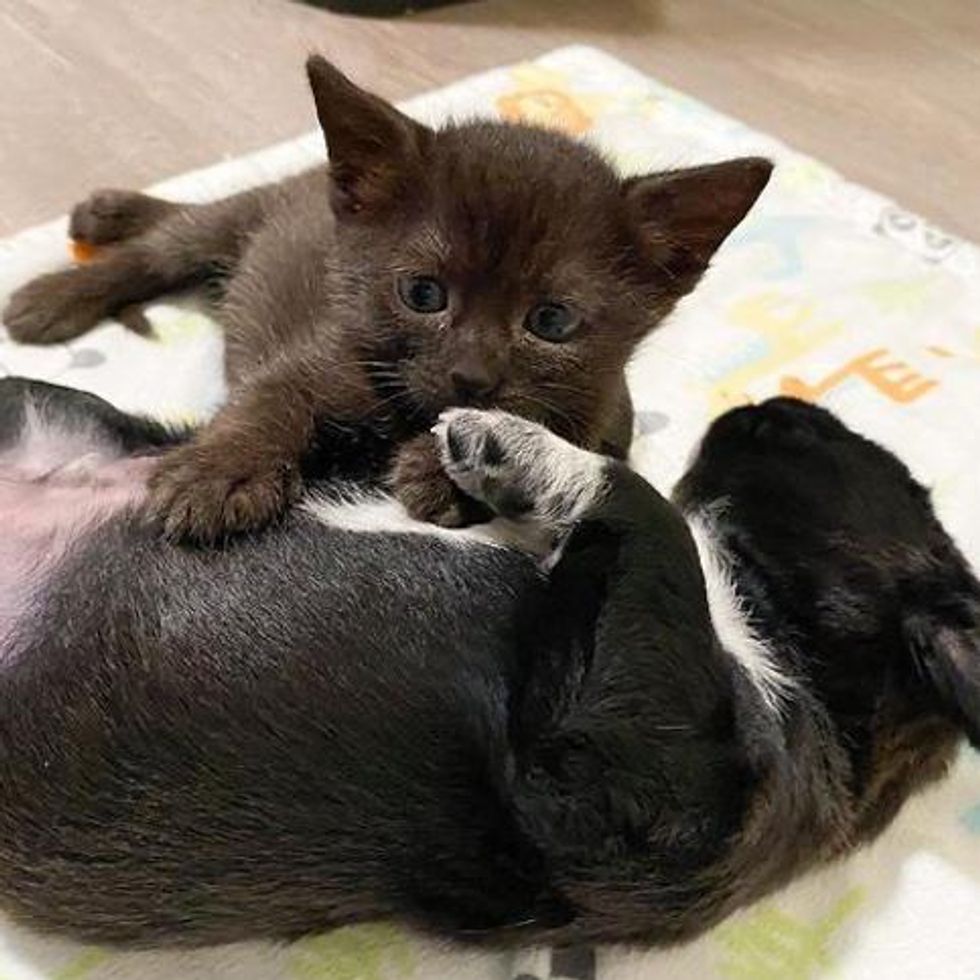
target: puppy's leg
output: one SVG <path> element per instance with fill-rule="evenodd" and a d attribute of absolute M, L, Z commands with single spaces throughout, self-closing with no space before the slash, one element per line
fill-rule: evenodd
<path fill-rule="evenodd" d="M 0 664 L 15 646 L 20 618 L 36 606 L 34 597 L 56 569 L 69 548 L 85 534 L 124 509 L 138 505 L 145 493 L 146 478 L 156 465 L 155 453 L 177 437 L 156 423 L 125 415 L 92 394 L 17 378 L 0 379 L 0 543 Z"/>
<path fill-rule="evenodd" d="M 585 867 L 605 852 L 654 833 L 697 849 L 701 840 L 690 830 L 691 814 L 702 806 L 713 816 L 712 793 L 726 794 L 739 776 L 736 752 L 734 671 L 715 638 L 696 546 L 680 511 L 625 465 L 578 449 L 533 423 L 497 412 L 456 410 L 446 413 L 437 431 L 447 471 L 457 484 L 501 514 L 542 522 L 566 538 L 560 559 L 550 572 L 547 596 L 522 637 L 530 670 L 516 726 L 522 776 L 518 805 L 534 839 L 581 858 Z M 709 818 L 700 818 L 706 837 L 716 832 Z"/>
<path fill-rule="evenodd" d="M 558 635 L 566 638 L 561 643 L 591 651 L 592 665 L 628 665 L 650 653 L 650 646 L 698 643 L 683 655 L 713 657 L 714 637 L 697 548 L 681 512 L 650 485 L 622 463 L 575 447 L 538 424 L 500 412 L 457 409 L 444 413 L 436 431 L 446 471 L 456 485 L 503 517 L 536 523 L 549 533 L 560 554 L 551 572 L 551 612 L 541 617 L 546 632 L 538 638 L 541 644 L 554 646 Z M 600 642 L 596 631 L 603 622 Z"/>
<path fill-rule="evenodd" d="M 510 519 L 532 522 L 558 537 L 569 531 L 575 523 L 598 505 L 609 488 L 609 476 L 614 464 L 606 458 L 579 448 L 555 435 L 543 426 L 503 412 L 465 409 L 455 409 L 445 412 L 435 430 L 445 471 L 455 484 L 469 496 L 486 504 L 494 513 Z"/>
<path fill-rule="evenodd" d="M 52 449 L 58 443 L 60 456 L 69 452 L 69 457 L 54 461 L 62 464 L 96 449 L 114 456 L 145 454 L 161 450 L 184 440 L 187 433 L 165 426 L 154 420 L 121 412 L 103 399 L 89 393 L 30 379 L 7 377 L 0 379 L 0 455 L 32 439 L 43 438 Z"/>
<path fill-rule="evenodd" d="M 506 518 L 537 523 L 558 539 L 571 535 L 565 555 L 570 557 L 578 540 L 583 547 L 617 554 L 619 589 L 644 591 L 657 576 L 686 577 L 685 587 L 705 598 L 696 547 L 680 511 L 633 471 L 620 462 L 576 447 L 538 424 L 500 411 L 453 409 L 444 413 L 435 431 L 446 473 L 466 494 L 487 505 L 495 513 Z M 643 572 L 638 580 L 628 573 L 632 565 Z M 627 554 L 632 557 L 624 564 L 621 559 Z"/>

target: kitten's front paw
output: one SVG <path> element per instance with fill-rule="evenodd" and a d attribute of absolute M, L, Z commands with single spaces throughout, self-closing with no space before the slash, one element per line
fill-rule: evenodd
<path fill-rule="evenodd" d="M 393 485 L 396 495 L 410 516 L 418 520 L 447 528 L 461 528 L 475 522 L 468 519 L 462 496 L 456 486 L 444 476 L 443 479 L 429 478 L 422 480 L 394 480 Z"/>
<path fill-rule="evenodd" d="M 13 339 L 24 343 L 51 344 L 66 341 L 85 333 L 106 318 L 108 311 L 105 297 L 90 288 L 88 270 L 84 268 L 71 268 L 35 278 L 12 294 L 2 314 L 2 321 Z"/>
<path fill-rule="evenodd" d="M 207 545 L 219 542 L 231 536 L 263 528 L 281 516 L 299 493 L 301 484 L 296 466 L 285 460 L 250 456 L 247 450 L 192 444 L 173 450 L 165 456 L 149 482 L 149 514 L 154 523 L 158 524 L 169 539 Z"/>
<path fill-rule="evenodd" d="M 400 447 L 395 457 L 388 481 L 392 490 L 411 516 L 415 519 L 449 528 L 458 528 L 487 520 L 490 516 L 480 504 L 464 495 L 443 469 L 435 441 L 430 434 L 414 439 Z"/>
<path fill-rule="evenodd" d="M 583 450 L 560 438 L 542 426 L 503 412 L 468 409 L 452 409 L 443 413 L 435 430 L 445 471 L 455 484 L 468 495 L 487 504 L 494 512 L 508 518 L 532 520 L 559 532 L 580 518 L 601 499 L 607 483 L 606 472 L 609 462 L 603 457 Z"/>

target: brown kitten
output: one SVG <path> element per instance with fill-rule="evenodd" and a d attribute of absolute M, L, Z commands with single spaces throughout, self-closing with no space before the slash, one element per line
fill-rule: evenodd
<path fill-rule="evenodd" d="M 225 330 L 231 399 L 195 442 L 170 454 L 152 484 L 152 506 L 171 536 L 207 541 L 260 526 L 279 516 L 299 490 L 304 472 L 351 449 L 351 433 L 367 431 L 398 495 L 416 517 L 454 526 L 473 518 L 465 500 L 438 466 L 429 428 L 440 411 L 450 405 L 495 406 L 540 422 L 580 445 L 625 455 L 631 436 L 631 412 L 622 371 L 638 342 L 694 287 L 717 248 L 754 203 L 772 172 L 769 161 L 752 158 L 622 180 L 595 151 L 554 132 L 485 121 L 428 129 L 352 83 L 317 55 L 306 65 L 331 166 L 207 205 L 176 205 L 125 192 L 101 192 L 76 208 L 71 228 L 81 240 L 111 245 L 95 263 L 41 277 L 14 294 L 3 317 L 12 335 L 23 342 L 55 342 L 79 335 L 104 318 L 174 289 L 219 277 L 225 290 L 217 311 Z"/>

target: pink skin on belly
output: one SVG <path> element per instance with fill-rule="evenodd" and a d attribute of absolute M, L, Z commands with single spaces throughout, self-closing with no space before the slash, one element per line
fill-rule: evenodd
<path fill-rule="evenodd" d="M 0 455 L 0 591 L 0 660 L 7 654 L 16 623 L 29 608 L 34 591 L 43 584 L 74 541 L 122 509 L 143 500 L 147 479 L 156 461 L 151 457 L 119 458 L 113 453 L 76 437 L 59 437 L 46 431 L 41 438 L 26 438 L 19 446 Z"/>

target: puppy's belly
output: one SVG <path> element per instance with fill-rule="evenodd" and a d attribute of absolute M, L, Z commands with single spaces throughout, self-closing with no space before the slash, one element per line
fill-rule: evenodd
<path fill-rule="evenodd" d="M 69 548 L 87 531 L 97 526 L 122 509 L 141 500 L 145 491 L 146 479 L 155 461 L 150 458 L 115 459 L 93 451 L 65 463 L 48 468 L 51 461 L 8 453 L 0 456 L 0 594 L 0 659 L 6 658 L 10 652 L 17 622 L 30 611 L 33 597 L 47 580 Z"/>

